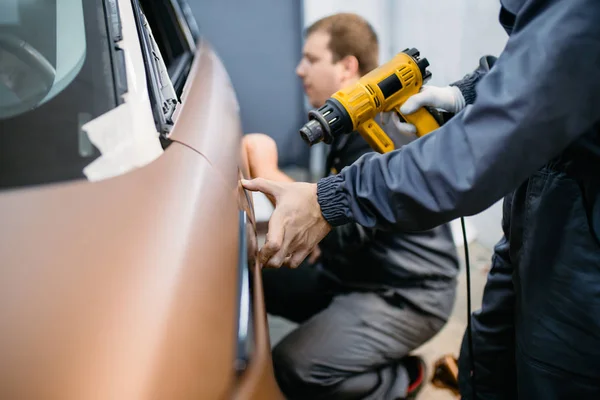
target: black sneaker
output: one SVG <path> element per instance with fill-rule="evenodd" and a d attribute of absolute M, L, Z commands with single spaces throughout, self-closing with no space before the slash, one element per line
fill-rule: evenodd
<path fill-rule="evenodd" d="M 411 355 L 404 358 L 403 363 L 407 370 L 409 377 L 410 382 L 408 387 L 406 399 L 416 399 L 417 394 L 421 391 L 424 386 L 426 382 L 427 373 L 427 369 L 425 361 L 420 357 L 415 355 Z"/>

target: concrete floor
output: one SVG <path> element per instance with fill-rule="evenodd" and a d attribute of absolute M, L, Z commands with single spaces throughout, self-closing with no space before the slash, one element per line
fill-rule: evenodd
<path fill-rule="evenodd" d="M 467 313 L 466 278 L 464 266 L 464 253 L 461 246 L 458 251 L 461 256 L 462 265 L 459 277 L 459 285 L 458 294 L 451 317 L 441 332 L 414 352 L 420 355 L 427 361 L 429 375 L 428 382 L 430 382 L 434 362 L 442 356 L 447 354 L 458 355 L 459 347 L 465 330 L 467 319 Z M 469 246 L 471 265 L 472 293 L 472 310 L 480 308 L 483 289 L 490 264 L 491 252 L 490 248 L 475 242 Z M 277 317 L 269 316 L 269 323 L 272 345 L 274 345 L 290 331 L 294 328 L 294 324 Z M 429 383 L 419 395 L 419 399 L 428 400 L 443 400 L 458 399 L 449 390 L 436 388 Z"/>

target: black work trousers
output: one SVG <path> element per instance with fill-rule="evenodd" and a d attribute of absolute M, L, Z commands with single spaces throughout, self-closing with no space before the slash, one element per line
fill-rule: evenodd
<path fill-rule="evenodd" d="M 483 296 L 482 309 L 472 314 L 473 358 L 470 353 L 466 334 L 463 342 L 459 365 L 459 381 L 463 399 L 495 400 L 532 399 L 556 400 L 569 399 L 600 399 L 600 180 L 572 174 L 547 167 L 539 171 L 513 193 L 505 198 L 503 221 L 504 237 L 496 246 L 492 266 Z"/>
<path fill-rule="evenodd" d="M 301 324 L 272 349 L 276 379 L 288 399 L 400 399 L 405 397 L 409 383 L 408 373 L 402 362 L 402 358 L 434 336 L 446 323 L 441 318 L 420 312 L 407 305 L 392 304 L 384 294 L 371 291 L 350 291 L 318 266 L 305 263 L 296 269 L 267 269 L 263 270 L 264 292 L 268 313 L 282 317 Z"/>

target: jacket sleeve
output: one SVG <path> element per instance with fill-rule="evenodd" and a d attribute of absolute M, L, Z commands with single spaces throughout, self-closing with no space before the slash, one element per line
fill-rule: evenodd
<path fill-rule="evenodd" d="M 382 155 L 366 155 L 340 173 L 317 182 L 317 192 L 323 215 L 334 226 L 353 220 L 364 226 L 397 227 L 407 230 L 424 230 L 462 216 L 478 213 L 497 201 L 563 150 L 574 140 L 593 128 L 599 118 L 600 101 L 600 4 L 595 0 L 528 0 L 520 9 L 513 32 L 504 50 L 489 73 L 477 85 L 477 99 L 438 130 L 398 150 Z"/>
<path fill-rule="evenodd" d="M 496 61 L 496 57 L 488 55 L 488 56 L 481 57 L 479 64 L 476 70 L 466 76 L 462 79 L 456 82 L 450 84 L 450 86 L 455 86 L 459 88 L 464 97 L 466 105 L 473 104 L 476 98 L 476 87 L 478 83 L 490 70 Z"/>

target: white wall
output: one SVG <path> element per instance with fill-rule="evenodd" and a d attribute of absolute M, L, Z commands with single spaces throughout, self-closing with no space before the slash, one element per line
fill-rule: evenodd
<path fill-rule="evenodd" d="M 361 15 L 371 23 L 379 36 L 380 44 L 380 61 L 384 62 L 400 51 L 408 47 L 416 47 L 430 62 L 430 70 L 433 75 L 430 84 L 445 85 L 459 79 L 477 67 L 479 58 L 484 55 L 500 55 L 508 37 L 498 22 L 500 4 L 499 0 L 327 0 L 304 0 L 304 23 L 305 27 L 320 18 L 338 12 L 354 12 Z M 501 237 L 501 204 L 497 203 L 479 215 L 467 219 L 467 224 L 470 235 L 475 232 L 479 241 L 490 248 Z M 453 225 L 457 241 L 462 242 L 459 225 L 455 221 Z"/>
<path fill-rule="evenodd" d="M 507 41 L 507 35 L 498 22 L 500 4 L 498 0 L 444 0 L 394 1 L 388 1 L 391 8 L 390 16 L 396 23 L 392 24 L 393 44 L 398 51 L 408 47 L 416 47 L 421 51 L 421 55 L 429 59 L 433 76 L 430 83 L 436 85 L 448 84 L 458 79 L 475 68 L 480 57 L 486 54 L 499 55 Z"/>

